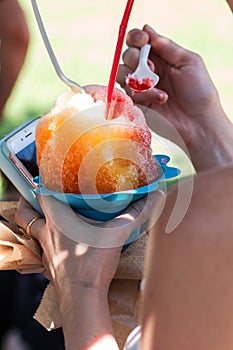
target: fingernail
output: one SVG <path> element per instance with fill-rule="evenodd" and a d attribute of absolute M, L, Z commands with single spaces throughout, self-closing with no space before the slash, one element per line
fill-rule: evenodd
<path fill-rule="evenodd" d="M 157 98 L 160 104 L 161 103 L 165 103 L 167 101 L 168 97 L 166 93 L 162 92 L 158 92 L 157 97 Z"/>
<path fill-rule="evenodd" d="M 146 24 L 143 29 L 151 31 L 155 33 L 157 32 L 150 26 L 151 25 Z"/>

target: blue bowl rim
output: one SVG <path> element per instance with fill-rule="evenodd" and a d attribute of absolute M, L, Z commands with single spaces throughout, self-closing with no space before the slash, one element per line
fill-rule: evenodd
<path fill-rule="evenodd" d="M 93 199 L 106 198 L 110 196 L 113 196 L 121 194 L 127 194 L 132 195 L 137 194 L 144 195 L 153 191 L 157 189 L 160 181 L 169 179 L 177 177 L 181 172 L 180 168 L 170 167 L 166 164 L 170 161 L 170 157 L 167 155 L 152 155 L 158 162 L 160 166 L 162 171 L 162 175 L 155 181 L 147 185 L 133 189 L 125 191 L 109 193 L 99 194 L 83 194 L 63 193 L 52 191 L 43 186 L 40 182 L 40 176 L 33 179 L 39 186 L 35 193 L 43 195 L 54 195 L 58 196 L 59 194 L 66 197 L 68 200 L 70 196 L 80 199 Z"/>

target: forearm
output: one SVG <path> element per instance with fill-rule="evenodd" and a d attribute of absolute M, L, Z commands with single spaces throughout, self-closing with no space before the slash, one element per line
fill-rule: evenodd
<path fill-rule="evenodd" d="M 67 297 L 64 296 L 60 297 L 60 307 L 63 323 L 63 329 L 66 347 L 67 350 L 101 350 L 105 349 L 112 350 L 119 350 L 118 346 L 115 339 L 112 328 L 112 324 L 108 307 L 107 295 L 107 291 L 86 287 L 77 287 L 75 286 Z"/>
<path fill-rule="evenodd" d="M 204 171 L 216 167 L 225 167 L 233 165 L 233 151 L 232 147 L 233 143 L 233 125 L 224 112 L 220 106 L 214 110 L 209 117 L 204 117 L 201 125 L 195 128 L 196 135 L 193 138 L 192 142 L 188 145 L 188 149 L 191 157 L 192 162 L 197 172 Z"/>

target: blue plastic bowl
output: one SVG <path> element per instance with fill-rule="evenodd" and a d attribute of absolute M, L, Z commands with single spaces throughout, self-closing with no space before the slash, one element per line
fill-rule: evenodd
<path fill-rule="evenodd" d="M 82 194 L 60 193 L 49 190 L 41 185 L 37 192 L 43 195 L 49 195 L 54 197 L 58 200 L 66 203 L 82 215 L 95 220 L 102 221 L 106 221 L 115 217 L 125 210 L 127 206 L 143 197 L 149 193 L 158 189 L 160 181 L 174 178 L 180 174 L 180 169 L 166 166 L 170 159 L 167 155 L 154 155 L 154 157 L 158 162 L 161 168 L 161 176 L 155 181 L 149 185 L 126 191 L 104 194 Z M 39 178 L 35 181 L 39 182 Z"/>

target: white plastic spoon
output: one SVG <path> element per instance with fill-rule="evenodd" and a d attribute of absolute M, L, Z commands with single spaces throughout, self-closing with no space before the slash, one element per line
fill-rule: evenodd
<path fill-rule="evenodd" d="M 157 84 L 159 80 L 159 76 L 157 74 L 153 73 L 149 67 L 147 62 L 151 46 L 150 44 L 145 44 L 141 49 L 140 53 L 139 62 L 137 68 L 132 74 L 128 74 L 126 78 L 126 83 L 128 87 L 136 93 L 143 92 L 148 90 L 152 88 Z"/>

